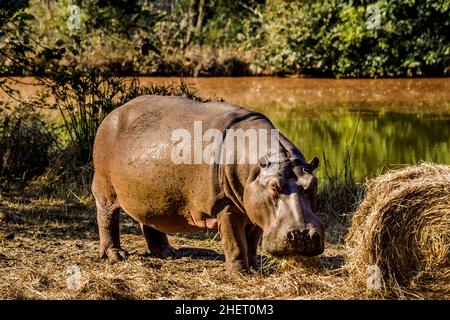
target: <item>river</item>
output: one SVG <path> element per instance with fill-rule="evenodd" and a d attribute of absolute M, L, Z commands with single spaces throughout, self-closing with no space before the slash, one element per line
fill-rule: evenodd
<path fill-rule="evenodd" d="M 201 97 L 222 98 L 227 102 L 239 105 L 265 113 L 284 134 L 294 142 L 309 160 L 316 154 L 322 162 L 318 173 L 319 177 L 324 177 L 327 173 L 342 174 L 346 157 L 350 159 L 350 165 L 353 175 L 359 180 L 381 173 L 387 169 L 422 161 L 450 164 L 450 78 L 412 79 L 314 79 L 302 78 L 245 77 L 241 78 L 186 78 L 185 81 L 196 89 Z M 140 78 L 141 84 L 156 83 L 177 83 L 179 78 L 153 78 Z M 29 95 L 36 91 L 34 87 L 24 85 L 21 89 Z M 329 166 L 323 166 L 325 158 Z"/>
<path fill-rule="evenodd" d="M 388 169 L 422 161 L 450 164 L 450 78 L 416 79 L 341 79 L 275 78 L 186 78 L 186 82 L 196 88 L 201 97 L 222 98 L 227 102 L 239 105 L 265 113 L 284 134 L 294 142 L 309 160 L 316 154 L 322 162 L 318 176 L 323 178 L 326 174 L 324 159 L 327 163 L 328 174 L 343 175 L 345 159 L 350 158 L 350 167 L 355 178 L 359 180 L 378 174 Z M 158 82 L 162 83 L 179 82 L 178 78 L 142 78 L 141 83 Z"/>

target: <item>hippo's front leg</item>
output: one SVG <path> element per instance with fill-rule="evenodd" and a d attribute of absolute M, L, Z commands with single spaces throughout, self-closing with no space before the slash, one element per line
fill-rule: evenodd
<path fill-rule="evenodd" d="M 245 236 L 245 226 L 248 218 L 244 215 L 236 210 L 233 210 L 227 207 L 217 216 L 219 232 L 220 232 L 222 244 L 225 256 L 225 265 L 227 273 L 247 272 L 249 268 L 248 261 L 246 237 Z"/>
<path fill-rule="evenodd" d="M 258 268 L 257 261 L 257 250 L 262 234 L 263 233 L 261 228 L 251 223 L 247 225 L 246 230 L 246 238 L 248 249 L 248 259 L 249 267 L 254 269 L 255 270 L 259 269 Z"/>

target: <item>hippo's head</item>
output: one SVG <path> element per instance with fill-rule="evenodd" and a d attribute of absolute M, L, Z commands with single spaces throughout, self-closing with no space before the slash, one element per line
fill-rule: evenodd
<path fill-rule="evenodd" d="M 313 175 L 312 171 L 317 168 L 319 161 L 316 156 L 309 164 L 299 160 L 286 159 L 276 162 L 271 162 L 269 157 L 262 157 L 259 162 L 259 169 L 246 187 L 244 193 L 244 204 L 248 217 L 263 230 L 262 246 L 265 251 L 276 256 L 299 255 L 312 256 L 321 254 L 324 250 L 324 226 L 320 219 L 314 214 L 317 189 L 317 178 Z"/>

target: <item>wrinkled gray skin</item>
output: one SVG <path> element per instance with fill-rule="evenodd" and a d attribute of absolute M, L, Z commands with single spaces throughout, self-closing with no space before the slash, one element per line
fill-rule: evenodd
<path fill-rule="evenodd" d="M 202 164 L 174 164 L 170 155 L 175 144 L 169 141 L 173 130 L 180 128 L 192 130 L 194 121 L 203 121 L 203 131 L 209 128 L 217 128 L 224 132 L 228 128 L 239 129 L 272 129 L 273 125 L 263 115 L 251 112 L 239 107 L 219 102 L 202 103 L 179 97 L 143 96 L 131 101 L 110 113 L 99 127 L 95 140 L 93 157 L 95 171 L 92 188 L 96 201 L 100 243 L 100 256 L 114 260 L 122 260 L 126 254 L 121 248 L 119 236 L 119 213 L 120 207 L 140 224 L 151 254 L 163 258 L 177 255 L 176 251 L 169 245 L 166 233 L 194 231 L 204 229 L 219 229 L 226 260 L 225 264 L 228 272 L 243 272 L 256 267 L 257 246 L 261 238 L 263 249 L 272 255 L 283 256 L 298 254 L 310 256 L 321 254 L 324 249 L 324 225 L 314 214 L 313 209 L 317 188 L 317 179 L 312 173 L 319 163 L 316 157 L 308 164 L 298 149 L 284 136 L 280 135 L 279 163 L 272 163 L 273 155 L 271 150 L 256 163 L 218 165 Z"/>

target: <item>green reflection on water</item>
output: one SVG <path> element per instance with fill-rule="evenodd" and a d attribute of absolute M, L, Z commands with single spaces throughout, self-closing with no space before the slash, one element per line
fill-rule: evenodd
<path fill-rule="evenodd" d="M 364 113 L 350 113 L 338 116 L 323 116 L 314 119 L 297 117 L 289 119 L 278 117 L 273 121 L 276 127 L 288 137 L 303 153 L 308 160 L 317 154 L 322 161 L 324 153 L 332 169 L 342 173 L 347 149 L 353 139 L 357 128 L 352 151 L 351 164 L 352 171 L 357 181 L 378 174 L 387 169 L 400 164 L 407 164 L 422 161 L 429 161 L 446 164 L 450 164 L 450 116 L 440 115 L 393 113 Z M 318 172 L 319 178 L 325 176 L 323 161 Z"/>

